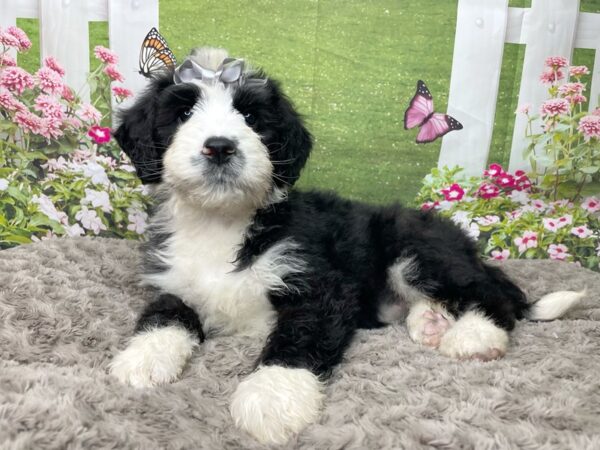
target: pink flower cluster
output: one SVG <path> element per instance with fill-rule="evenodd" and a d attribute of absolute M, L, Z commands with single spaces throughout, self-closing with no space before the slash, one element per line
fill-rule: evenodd
<path fill-rule="evenodd" d="M 479 187 L 477 191 L 477 196 L 484 199 L 491 199 L 499 196 L 501 192 L 510 193 L 517 191 L 528 191 L 531 187 L 531 182 L 525 172 L 521 170 L 517 170 L 513 175 L 505 171 L 500 164 L 491 164 L 488 169 L 484 171 L 484 177 L 488 178 Z"/>
<path fill-rule="evenodd" d="M 593 139 L 600 139 L 600 115 L 594 113 L 589 115 L 582 117 L 579 122 L 578 129 L 584 136 L 586 140 Z"/>
<path fill-rule="evenodd" d="M 19 51 L 25 51 L 31 48 L 32 44 L 25 32 L 19 28 L 14 26 L 10 26 L 4 30 L 0 29 L 0 43 L 5 47 L 9 48 L 11 47 L 16 49 Z"/>
<path fill-rule="evenodd" d="M 103 73 L 113 81 L 124 82 L 124 76 L 121 74 L 116 65 L 118 62 L 118 56 L 114 52 L 107 48 L 102 46 L 96 46 L 94 50 L 95 57 L 104 64 Z M 120 86 L 112 86 L 112 91 L 118 101 L 121 101 L 132 96 L 133 94 L 131 90 Z"/>
<path fill-rule="evenodd" d="M 554 98 L 546 101 L 542 104 L 540 109 L 540 113 L 542 117 L 552 118 L 561 115 L 568 114 L 570 110 L 570 105 L 568 100 L 561 98 Z"/>

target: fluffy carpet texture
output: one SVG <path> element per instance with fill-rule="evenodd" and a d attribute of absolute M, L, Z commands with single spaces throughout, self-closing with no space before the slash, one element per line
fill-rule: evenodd
<path fill-rule="evenodd" d="M 201 346 L 177 383 L 151 390 L 136 390 L 120 384 L 106 374 L 107 364 L 131 334 L 138 312 L 150 294 L 136 284 L 137 243 L 115 240 L 82 238 L 45 241 L 0 252 L 0 448 L 21 449 L 70 448 L 163 448 L 184 449 L 262 448 L 259 444 L 233 426 L 227 405 L 237 383 L 250 371 L 260 349 L 260 343 L 232 337 L 212 339 Z M 284 448 L 317 449 L 521 448 L 600 449 L 600 275 L 568 264 L 548 261 L 509 261 L 503 266 L 533 299 L 553 290 L 578 290 L 587 285 L 589 294 L 584 303 L 563 320 L 547 323 L 519 323 L 506 358 L 495 362 L 455 361 L 410 342 L 404 325 L 359 332 L 342 365 L 336 370 L 327 389 L 326 406 L 319 421 L 291 440 Z"/>

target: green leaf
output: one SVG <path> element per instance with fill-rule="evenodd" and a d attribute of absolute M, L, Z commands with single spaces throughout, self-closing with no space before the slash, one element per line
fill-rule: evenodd
<path fill-rule="evenodd" d="M 588 174 L 593 174 L 597 172 L 600 168 L 599 166 L 587 166 L 589 167 L 585 167 L 578 169 L 582 172 Z"/>

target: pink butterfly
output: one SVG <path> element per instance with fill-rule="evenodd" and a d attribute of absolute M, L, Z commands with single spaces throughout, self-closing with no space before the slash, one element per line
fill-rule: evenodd
<path fill-rule="evenodd" d="M 451 131 L 463 129 L 463 125 L 455 119 L 447 114 L 435 113 L 433 107 L 433 97 L 423 81 L 419 80 L 417 84 L 417 90 L 408 107 L 405 113 L 404 120 L 404 129 L 410 129 L 419 126 L 420 128 L 416 138 L 416 143 L 426 143 L 431 142 Z"/>

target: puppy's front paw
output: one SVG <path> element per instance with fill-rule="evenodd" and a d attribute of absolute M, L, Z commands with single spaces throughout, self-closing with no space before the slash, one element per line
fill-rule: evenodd
<path fill-rule="evenodd" d="M 137 388 L 151 387 L 175 381 L 181 373 L 187 361 L 191 356 L 197 342 L 185 328 L 174 326 L 149 330 L 138 334 L 132 338 L 126 349 L 118 354 L 109 365 L 109 373 L 124 383 Z"/>
<path fill-rule="evenodd" d="M 317 420 L 324 396 L 321 384 L 317 377 L 307 369 L 289 368 L 278 366 L 261 366 L 258 370 L 249 376 L 239 384 L 231 402 L 230 411 L 236 425 L 249 433 L 262 443 L 283 444 L 293 435 Z"/>
<path fill-rule="evenodd" d="M 500 358 L 506 353 L 508 342 L 508 333 L 503 329 L 494 324 L 492 320 L 477 312 L 471 311 L 466 313 L 442 336 L 439 349 L 443 354 L 460 359 L 475 359 L 484 361 L 488 361 Z"/>

